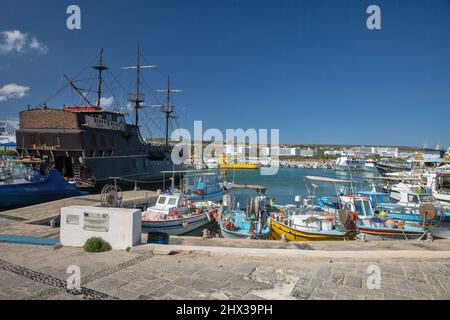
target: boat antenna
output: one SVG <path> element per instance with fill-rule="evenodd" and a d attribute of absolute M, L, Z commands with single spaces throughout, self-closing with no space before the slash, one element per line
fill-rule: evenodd
<path fill-rule="evenodd" d="M 103 47 L 100 52 L 100 55 L 99 64 L 91 67 L 96 70 L 97 70 L 99 75 L 98 76 L 99 84 L 98 82 L 97 101 L 97 108 L 100 108 L 101 97 L 102 93 L 102 81 L 103 83 L 102 73 L 103 71 L 108 69 L 103 63 Z"/>
<path fill-rule="evenodd" d="M 64 75 L 65 79 L 67 80 L 70 85 L 83 99 L 88 105 L 89 106 L 93 106 L 93 105 L 82 92 L 73 82 L 65 73 Z"/>
<path fill-rule="evenodd" d="M 168 76 L 167 87 L 167 89 L 160 89 L 156 90 L 157 92 L 166 94 L 166 105 L 161 106 L 161 110 L 165 115 L 166 122 L 165 135 L 165 144 L 166 148 L 168 147 L 169 143 L 169 137 L 168 139 L 169 131 L 169 119 L 174 118 L 171 114 L 175 112 L 174 108 L 173 99 L 171 99 L 171 93 L 178 93 L 183 91 L 181 90 L 171 89 L 170 76 Z"/>

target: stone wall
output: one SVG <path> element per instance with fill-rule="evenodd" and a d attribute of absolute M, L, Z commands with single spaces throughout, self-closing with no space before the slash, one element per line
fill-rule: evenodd
<path fill-rule="evenodd" d="M 78 129 L 77 114 L 75 113 L 54 109 L 37 109 L 33 110 L 22 111 L 20 114 L 20 129 L 48 129 L 52 128 L 61 129 Z"/>

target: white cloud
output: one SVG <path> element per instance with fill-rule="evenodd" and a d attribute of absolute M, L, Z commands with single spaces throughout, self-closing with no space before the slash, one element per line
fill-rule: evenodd
<path fill-rule="evenodd" d="M 14 83 L 4 85 L 1 89 L 0 87 L 0 102 L 6 101 L 10 99 L 19 99 L 29 94 L 30 88 L 26 86 L 19 85 Z"/>
<path fill-rule="evenodd" d="M 30 43 L 29 47 L 36 50 L 40 53 L 43 54 L 47 54 L 48 50 L 48 47 L 45 45 L 39 42 L 36 37 L 33 37 Z"/>
<path fill-rule="evenodd" d="M 4 54 L 15 53 L 22 53 L 28 50 L 34 50 L 41 54 L 46 54 L 48 51 L 48 47 L 40 42 L 38 40 L 35 36 L 30 39 L 27 33 L 24 33 L 18 30 L 11 30 L 9 31 L 4 31 L 0 33 L 1 37 L 3 38 L 0 42 L 0 53 Z"/>
<path fill-rule="evenodd" d="M 108 108 L 112 106 L 114 102 L 114 98 L 112 97 L 104 98 L 103 96 L 100 100 L 100 106 L 103 108 Z"/>

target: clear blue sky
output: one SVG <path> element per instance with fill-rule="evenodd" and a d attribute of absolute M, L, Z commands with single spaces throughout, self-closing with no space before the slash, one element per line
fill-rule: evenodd
<path fill-rule="evenodd" d="M 189 125 L 194 120 L 204 120 L 204 127 L 227 128 L 279 128 L 281 143 L 379 144 L 394 145 L 449 145 L 450 132 L 450 0 L 421 1 L 307 0 L 201 0 L 53 1 L 1 0 L 0 5 L 0 31 L 17 30 L 27 34 L 29 42 L 35 36 L 40 46 L 17 52 L 0 52 L 0 88 L 9 83 L 30 87 L 23 98 L 0 100 L 0 117 L 13 117 L 28 104 L 35 105 L 56 90 L 63 73 L 74 76 L 96 57 L 101 46 L 105 49 L 105 61 L 118 76 L 121 66 L 133 63 L 137 41 L 141 40 L 143 55 L 163 72 L 172 76 L 175 86 L 186 90 L 176 98 L 177 106 L 190 118 L 179 123 Z M 82 9 L 82 31 L 71 31 L 66 28 L 66 7 L 77 3 Z M 380 5 L 382 13 L 382 30 L 369 31 L 366 27 L 366 8 L 371 4 Z M 164 76 L 156 71 L 147 71 L 146 80 L 153 88 L 163 86 Z M 69 94 L 56 98 L 51 107 L 71 103 Z M 123 98 L 124 91 L 116 91 L 116 96 Z"/>

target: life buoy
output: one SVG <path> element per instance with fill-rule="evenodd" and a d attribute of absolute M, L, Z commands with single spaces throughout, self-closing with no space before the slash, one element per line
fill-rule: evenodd
<path fill-rule="evenodd" d="M 170 216 L 176 216 L 177 215 L 177 211 L 175 210 L 170 210 L 169 213 Z"/>

